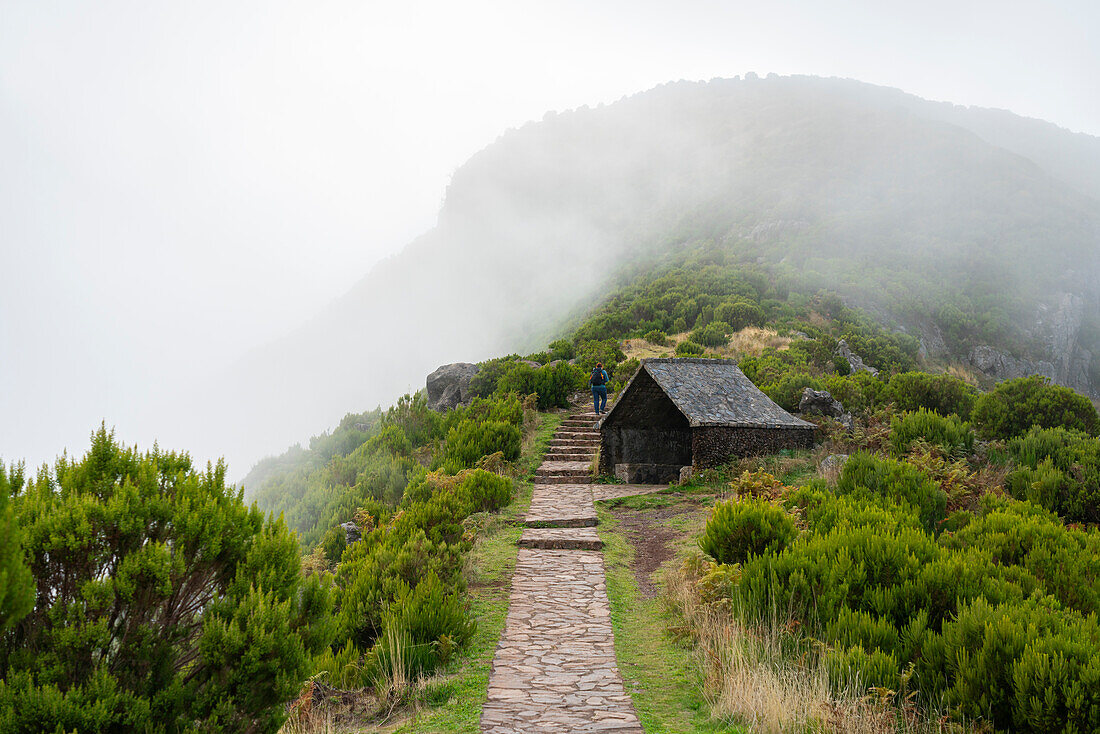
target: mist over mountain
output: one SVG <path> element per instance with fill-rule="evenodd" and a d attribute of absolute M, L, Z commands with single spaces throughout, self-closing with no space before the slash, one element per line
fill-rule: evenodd
<path fill-rule="evenodd" d="M 1100 337 L 1100 140 L 1005 112 L 928 102 L 896 90 L 846 80 L 751 76 L 745 79 L 671 83 L 612 104 L 560 113 L 507 132 L 455 172 L 435 227 L 378 267 L 304 327 L 240 361 L 225 378 L 183 398 L 191 409 L 209 400 L 218 428 L 204 427 L 205 439 L 228 457 L 236 474 L 250 462 L 333 424 L 347 411 L 366 409 L 422 387 L 424 375 L 440 364 L 533 350 L 560 332 L 567 318 L 597 301 L 604 288 L 628 266 L 643 266 L 694 242 L 710 241 L 768 268 L 798 288 L 831 290 L 892 326 L 920 337 L 929 361 L 967 361 L 996 378 L 1034 370 L 1096 397 Z"/>

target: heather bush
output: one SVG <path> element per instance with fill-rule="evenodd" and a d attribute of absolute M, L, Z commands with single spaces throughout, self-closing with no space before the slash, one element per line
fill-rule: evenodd
<path fill-rule="evenodd" d="M 650 343 L 657 346 L 669 346 L 669 339 L 666 333 L 660 330 L 654 329 L 646 333 L 643 338 Z"/>
<path fill-rule="evenodd" d="M 521 362 L 514 362 L 499 378 L 496 388 L 497 395 L 512 393 L 519 395 L 538 394 L 538 409 L 543 410 L 567 407 L 570 395 L 584 386 L 586 377 L 580 368 L 564 362 L 535 368 Z"/>
<path fill-rule="evenodd" d="M 513 424 L 495 420 L 479 421 L 467 418 L 461 421 L 448 432 L 443 450 L 440 455 L 442 464 L 455 471 L 474 466 L 481 457 L 497 452 L 502 452 L 506 460 L 513 461 L 519 457 L 522 439 L 522 433 L 519 427 Z"/>
<path fill-rule="evenodd" d="M 702 356 L 706 349 L 701 345 L 695 342 L 689 340 L 678 343 L 675 350 L 676 356 L 683 357 Z"/>
<path fill-rule="evenodd" d="M 988 496 L 983 500 L 982 511 L 955 532 L 941 536 L 941 543 L 946 547 L 957 549 L 974 548 L 987 552 L 996 563 L 1005 567 L 1016 566 L 1025 569 L 1042 583 L 1045 591 L 1067 606 L 1087 614 L 1100 611 L 1100 532 L 1067 528 L 1055 515 L 1042 511 L 1029 503 Z"/>
<path fill-rule="evenodd" d="M 6 636 L 0 654 L 0 731 L 126 731 L 181 732 L 199 729 L 238 732 L 276 732 L 285 720 L 285 706 L 309 671 L 310 657 L 332 641 L 331 591 L 317 576 L 301 577 L 298 542 L 282 523 L 243 503 L 240 492 L 225 484 L 224 464 L 196 471 L 187 455 L 154 451 L 143 454 L 119 445 L 104 427 L 94 434 L 90 450 L 80 461 L 63 457 L 50 472 L 45 467 L 12 504 L 25 536 L 25 554 L 37 588 L 33 610 Z"/>
<path fill-rule="evenodd" d="M 964 420 L 968 420 L 978 396 L 977 390 L 956 377 L 945 374 L 936 375 L 920 372 L 904 372 L 891 377 L 886 391 L 888 399 L 894 403 L 899 410 L 912 412 L 924 409 L 946 416 L 953 414 Z"/>
<path fill-rule="evenodd" d="M 1035 427 L 1025 435 L 1014 439 L 1008 443 L 1009 452 L 1019 467 L 1006 477 L 1006 488 L 1016 499 L 1027 499 L 1062 516 L 1068 521 L 1100 523 L 1100 441 L 1078 431 L 1061 428 L 1043 429 Z"/>
<path fill-rule="evenodd" d="M 690 341 L 700 344 L 707 347 L 715 347 L 724 346 L 729 343 L 729 335 L 733 330 L 730 325 L 724 322 L 712 321 L 705 326 L 694 330 L 689 337 Z"/>
<path fill-rule="evenodd" d="M 751 556 L 779 552 L 789 544 L 797 534 L 792 520 L 783 509 L 764 499 L 750 498 L 741 498 L 720 503 L 713 509 L 700 543 L 703 550 L 722 564 L 743 562 Z"/>
<path fill-rule="evenodd" d="M 1036 376 L 1013 379 L 1001 383 L 976 401 L 971 417 L 973 424 L 984 437 L 1006 440 L 1026 433 L 1034 426 L 1042 428 L 1063 428 L 1079 430 L 1091 436 L 1097 436 L 1100 431 L 1100 416 L 1089 399 L 1068 388 L 1052 384 L 1046 377 Z"/>
<path fill-rule="evenodd" d="M 1083 732 L 1100 730 L 1100 631 L 1095 614 L 1088 617 L 1060 609 L 1048 600 L 1037 598 L 1010 604 L 998 604 L 979 598 L 962 605 L 955 619 L 943 625 L 943 656 L 930 659 L 929 664 L 941 665 L 950 678 L 943 696 L 955 715 L 975 719 L 989 719 L 997 730 L 1032 732 Z"/>
<path fill-rule="evenodd" d="M 13 467 L 10 471 L 0 462 L 0 635 L 34 608 L 34 580 L 23 559 L 22 535 L 13 510 L 9 503 L 9 496 L 21 489 L 23 482 L 22 466 Z"/>
<path fill-rule="evenodd" d="M 852 495 L 858 499 L 877 496 L 908 503 L 916 510 L 923 526 L 929 532 L 936 532 L 938 523 L 945 518 L 947 498 L 946 493 L 933 481 L 917 469 L 906 463 L 887 459 L 881 459 L 866 453 L 858 453 L 851 456 L 845 464 L 837 481 L 836 491 L 838 495 Z"/>
<path fill-rule="evenodd" d="M 817 390 L 821 390 L 823 386 L 820 380 L 802 372 L 795 372 L 786 374 L 776 382 L 762 387 L 762 391 L 785 410 L 794 412 L 798 410 L 803 390 L 807 387 Z"/>
<path fill-rule="evenodd" d="M 899 457 L 907 453 L 914 442 L 920 439 L 938 447 L 948 456 L 966 456 L 973 450 L 973 435 L 968 424 L 953 416 L 946 417 L 922 408 L 917 411 L 894 416 L 891 423 L 891 433 L 890 440 L 894 456 Z"/>

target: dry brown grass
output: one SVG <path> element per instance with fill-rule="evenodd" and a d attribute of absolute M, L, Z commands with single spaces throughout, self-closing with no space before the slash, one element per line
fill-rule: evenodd
<path fill-rule="evenodd" d="M 729 345 L 722 350 L 734 356 L 760 356 L 767 348 L 772 348 L 782 351 L 788 349 L 794 338 L 781 336 L 775 330 L 757 327 L 748 327 L 732 335 Z"/>
<path fill-rule="evenodd" d="M 926 734 L 947 731 L 940 720 L 921 714 L 916 708 L 892 695 L 876 695 L 853 689 L 836 692 L 832 689 L 817 644 L 799 636 L 798 625 L 775 614 L 769 619 L 748 621 L 730 607 L 729 600 L 707 591 L 706 571 L 714 568 L 697 556 L 684 562 L 683 568 L 665 576 L 665 599 L 674 613 L 684 622 L 681 629 L 694 643 L 704 682 L 704 692 L 714 716 L 728 725 L 740 725 L 753 732 L 781 734 L 808 731 L 848 734 Z"/>
<path fill-rule="evenodd" d="M 717 354 L 723 357 L 737 359 L 746 356 L 759 356 L 765 349 L 772 348 L 782 351 L 788 349 L 794 338 L 781 336 L 775 330 L 756 327 L 747 327 L 732 335 L 728 345 L 715 348 L 708 348 L 708 352 Z M 627 359 L 635 358 L 639 359 L 674 356 L 676 345 L 688 339 L 691 332 L 684 332 L 669 335 L 669 345 L 663 346 L 655 345 L 641 338 L 627 339 L 621 345 Z"/>
<path fill-rule="evenodd" d="M 946 374 L 961 380 L 969 385 L 979 388 L 982 382 L 977 372 L 971 366 L 960 363 L 954 363 L 946 366 L 945 370 Z"/>

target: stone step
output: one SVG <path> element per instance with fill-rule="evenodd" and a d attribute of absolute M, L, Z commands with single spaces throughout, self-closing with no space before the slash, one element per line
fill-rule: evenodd
<path fill-rule="evenodd" d="M 590 450 L 595 451 L 600 445 L 599 440 L 560 439 L 551 439 L 547 448 L 556 448 L 563 447 L 574 448 L 578 450 Z"/>
<path fill-rule="evenodd" d="M 604 545 L 593 528 L 529 528 L 524 531 L 518 543 L 519 547 L 549 550 L 601 550 Z"/>
<path fill-rule="evenodd" d="M 554 433 L 554 437 L 559 438 L 600 438 L 600 432 L 595 429 L 578 429 L 570 428 L 568 429 L 560 429 Z"/>
<path fill-rule="evenodd" d="M 524 521 L 524 525 L 528 528 L 574 528 L 595 527 L 599 523 L 596 514 L 583 514 L 569 515 L 562 513 L 554 513 L 561 515 L 556 517 L 544 516 L 535 516 L 529 515 Z"/>
<path fill-rule="evenodd" d="M 581 461 L 565 461 L 545 460 L 538 468 L 536 473 L 546 475 L 563 475 L 580 473 L 584 474 L 588 473 L 590 467 L 588 463 Z"/>
<path fill-rule="evenodd" d="M 594 477 L 590 476 L 535 476 L 535 483 L 541 485 L 571 484 L 575 485 L 590 484 L 594 481 Z"/>
<path fill-rule="evenodd" d="M 587 429 L 598 430 L 595 420 L 583 419 L 571 419 L 560 422 L 559 428 Z"/>
<path fill-rule="evenodd" d="M 564 447 L 559 451 L 548 451 L 544 456 L 544 460 L 577 461 L 591 462 L 595 455 L 595 451 L 572 451 L 568 450 Z"/>

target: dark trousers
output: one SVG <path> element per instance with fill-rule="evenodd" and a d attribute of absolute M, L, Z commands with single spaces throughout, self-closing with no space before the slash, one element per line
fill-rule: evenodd
<path fill-rule="evenodd" d="M 593 386 L 592 391 L 594 406 L 594 412 L 598 414 L 602 413 L 606 406 L 607 398 L 607 386 Z"/>

